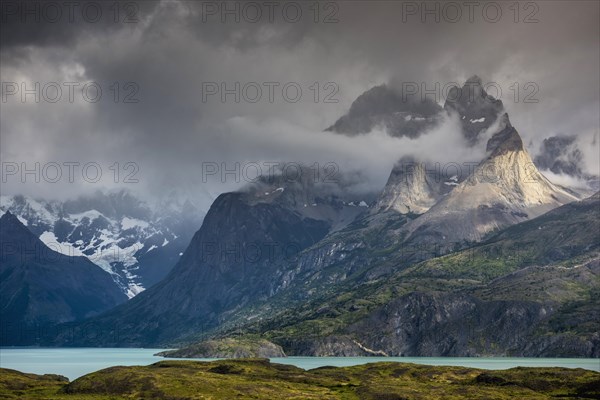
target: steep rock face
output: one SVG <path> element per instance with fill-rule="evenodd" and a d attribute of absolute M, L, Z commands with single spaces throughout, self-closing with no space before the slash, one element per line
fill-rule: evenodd
<path fill-rule="evenodd" d="M 302 250 L 318 242 L 336 226 L 343 225 L 357 213 L 364 212 L 364 208 L 352 206 L 332 195 L 325 195 L 305 181 L 287 185 L 279 177 L 270 182 L 260 182 L 240 192 L 222 194 L 214 201 L 199 230 L 177 264 L 165 279 L 126 304 L 93 321 L 105 326 L 119 325 L 119 337 L 116 343 L 113 334 L 105 344 L 134 345 L 155 345 L 173 341 L 188 335 L 196 335 L 219 324 L 230 313 L 254 301 L 267 299 L 285 286 L 292 259 Z"/>
<path fill-rule="evenodd" d="M 489 232 L 536 217 L 559 206 L 578 199 L 574 195 L 551 183 L 536 168 L 527 152 L 524 148 L 520 137 L 508 120 L 508 116 L 504 114 L 501 124 L 501 129 L 490 138 L 487 144 L 488 157 L 481 162 L 468 177 L 429 210 L 411 223 L 407 228 L 410 233 L 409 241 L 444 242 L 479 241 Z"/>
<path fill-rule="evenodd" d="M 371 315 L 369 319 L 350 328 L 369 345 L 376 349 L 384 349 L 388 355 L 405 356 L 474 356 L 493 355 L 516 356 L 564 356 L 597 357 L 600 353 L 600 335 L 579 336 L 557 333 L 550 335 L 536 335 L 536 329 L 557 311 L 551 305 L 534 302 L 512 301 L 482 301 L 468 296 L 448 294 L 438 295 L 433 294 L 413 293 L 392 303 Z M 376 333 L 372 332 L 372 336 L 361 334 L 369 326 L 381 326 L 381 332 Z"/>
<path fill-rule="evenodd" d="M 428 167 L 427 163 L 412 157 L 405 157 L 396 164 L 391 173 L 384 189 L 371 213 L 391 210 L 404 214 L 410 213 L 421 214 L 429 209 L 446 195 L 456 186 L 465 179 L 464 174 L 452 176 L 444 176 L 433 167 Z M 503 113 L 503 107 L 502 102 L 487 94 L 479 77 L 473 76 L 467 80 L 462 87 L 452 87 L 449 92 L 443 109 L 450 113 L 456 113 L 460 119 L 463 134 L 468 146 L 474 146 L 480 139 L 481 134 L 492 126 Z M 495 135 L 493 144 L 491 140 L 487 147 L 494 147 L 505 140 L 504 135 Z"/>
<path fill-rule="evenodd" d="M 425 212 L 435 204 L 446 194 L 450 191 L 453 186 L 458 184 L 458 176 L 443 177 L 439 174 L 435 172 L 433 168 L 428 168 L 426 163 L 417 161 L 411 157 L 403 157 L 396 165 L 391 172 L 385 187 L 378 199 L 376 205 L 372 208 L 371 213 L 377 213 L 389 211 L 394 211 L 403 214 L 421 214 Z"/>
<path fill-rule="evenodd" d="M 489 128 L 504 112 L 504 108 L 501 100 L 496 99 L 492 96 L 487 94 L 480 78 L 475 75 L 468 79 L 465 83 L 462 88 L 454 86 L 449 91 L 444 105 L 444 109 L 449 112 L 455 112 L 459 115 L 463 130 L 464 135 L 470 145 L 474 145 L 479 139 L 480 133 Z"/>
<path fill-rule="evenodd" d="M 2 330 L 1 341 L 3 345 L 25 343 L 36 338 L 22 336 L 38 324 L 57 323 L 78 320 L 103 312 L 125 301 L 126 297 L 114 283 L 107 273 L 84 257 L 69 257 L 55 251 L 48 247 L 32 233 L 11 212 L 6 212 L 0 219 L 0 241 L 2 245 L 2 251 L 0 255 L 0 286 Z"/>
<path fill-rule="evenodd" d="M 371 266 L 392 258 L 396 252 L 405 252 L 405 257 L 397 267 L 437 255 L 437 251 L 446 251 L 462 247 L 468 242 L 481 240 L 487 233 L 534 217 L 575 199 L 572 195 L 553 185 L 536 170 L 523 146 L 521 139 L 503 111 L 502 103 L 486 93 L 479 77 L 471 78 L 448 99 L 445 106 L 446 111 L 458 113 L 463 125 L 463 133 L 468 145 L 473 146 L 482 138 L 481 133 L 495 127 L 487 144 L 485 157 L 476 168 L 451 176 L 445 176 L 440 169 L 412 157 L 404 157 L 394 167 L 382 192 L 368 214 L 357 223 L 348 226 L 344 231 L 336 232 L 300 254 L 288 282 L 298 278 L 313 281 L 320 279 L 329 282 L 340 282 L 361 269 L 368 270 Z M 389 272 L 390 266 L 368 271 L 364 279 L 372 279 Z M 432 252 L 422 247 L 431 245 L 440 247 Z M 372 94 L 359 102 L 364 104 Z"/>
<path fill-rule="evenodd" d="M 301 166 L 296 173 L 288 173 L 263 177 L 257 182 L 243 189 L 245 201 L 251 204 L 277 205 L 297 214 L 303 218 L 307 218 L 322 221 L 330 226 L 331 231 L 336 231 L 344 228 L 362 214 L 367 213 L 368 205 L 365 200 L 371 202 L 371 194 L 355 195 L 347 193 L 343 190 L 343 176 L 337 176 L 329 182 L 320 182 L 328 180 L 315 177 L 315 172 L 307 167 Z"/>
<path fill-rule="evenodd" d="M 434 101 L 427 99 L 421 101 L 413 96 L 404 96 L 385 85 L 381 85 L 372 88 L 358 97 L 352 104 L 348 113 L 340 118 L 330 127 L 325 130 L 350 135 L 366 134 L 376 127 L 384 128 L 390 136 L 416 138 L 437 123 L 437 115 L 442 109 Z"/>
<path fill-rule="evenodd" d="M 393 268 L 384 262 L 396 258 L 400 248 L 397 238 L 398 231 L 413 217 L 408 214 L 399 214 L 395 210 L 365 215 L 344 229 L 328 235 L 322 240 L 304 250 L 291 260 L 290 265 L 285 281 L 285 287 L 289 300 L 305 300 L 327 289 L 329 286 L 339 284 L 350 279 L 368 280 L 375 279 L 390 273 Z"/>
<path fill-rule="evenodd" d="M 486 288 L 457 293 L 415 292 L 398 298 L 371 313 L 366 319 L 348 328 L 360 341 L 373 348 L 384 351 L 391 355 L 448 356 L 512 355 L 516 356 L 593 357 L 600 355 L 600 336 L 598 332 L 598 296 L 597 291 L 600 286 L 600 262 L 597 257 L 587 262 L 571 267 L 554 266 L 532 267 L 518 271 L 490 282 Z M 567 300 L 575 296 L 572 290 L 574 286 L 583 291 L 589 290 L 590 297 L 583 296 L 581 300 Z M 378 326 L 377 330 L 368 327 Z"/>
<path fill-rule="evenodd" d="M 335 357 L 365 357 L 378 355 L 381 356 L 386 354 L 370 352 L 354 339 L 349 336 L 339 335 L 320 337 L 313 338 L 309 337 L 303 339 L 295 340 L 283 341 L 282 345 L 287 349 L 288 355 L 293 356 Z"/>
<path fill-rule="evenodd" d="M 412 157 L 404 157 L 394 167 L 382 192 L 366 218 L 362 219 L 360 224 L 351 225 L 343 234 L 330 235 L 323 241 L 301 253 L 297 269 L 301 271 L 325 271 L 343 263 L 347 267 L 339 272 L 317 272 L 315 276 L 340 281 L 361 267 L 366 268 L 387 258 L 395 251 L 406 251 L 406 263 L 420 261 L 424 258 L 435 256 L 434 252 L 423 254 L 422 247 L 433 245 L 444 251 L 463 247 L 469 242 L 479 241 L 492 231 L 536 217 L 556 207 L 577 199 L 574 195 L 552 184 L 536 169 L 524 147 L 520 137 L 503 111 L 502 103 L 486 93 L 480 78 L 473 76 L 461 88 L 455 87 L 445 103 L 445 111 L 458 113 L 463 125 L 463 133 L 468 145 L 473 146 L 482 138 L 481 134 L 493 127 L 495 131 L 486 133 L 491 136 L 487 142 L 485 158 L 475 167 L 454 176 L 445 176 L 440 169 Z M 386 272 L 385 269 L 368 273 L 369 278 Z M 405 218 L 401 222 L 394 220 L 396 213 Z M 374 236 L 378 240 L 368 240 Z"/>
<path fill-rule="evenodd" d="M 316 330 L 299 337 L 290 337 L 277 340 L 289 356 L 495 356 L 598 357 L 600 353 L 600 336 L 598 332 L 600 273 L 600 260 L 596 257 L 584 263 L 566 267 L 560 265 L 527 267 L 491 281 L 486 285 L 477 285 L 467 290 L 453 291 L 414 291 L 395 298 L 381 306 L 371 310 L 357 321 L 331 334 Z"/>
<path fill-rule="evenodd" d="M 329 225 L 323 221 L 301 217 L 297 214 L 279 205 L 260 203 L 251 205 L 245 200 L 246 194 L 230 193 L 219 197 L 212 206 L 203 225 L 184 254 L 181 263 L 176 266 L 170 277 L 178 280 L 185 286 L 201 284 L 210 285 L 210 292 L 193 294 L 193 298 L 200 296 L 197 303 L 207 302 L 212 303 L 216 311 L 223 310 L 239 306 L 244 297 L 258 297 L 267 296 L 275 289 L 278 267 L 289 257 L 322 239 L 329 229 Z"/>
<path fill-rule="evenodd" d="M 397 299 L 370 315 L 368 319 L 351 327 L 349 330 L 357 333 L 365 330 L 367 326 L 380 326 L 379 333 L 371 332 L 372 336 L 358 334 L 368 345 L 375 349 L 383 349 L 388 355 L 451 356 L 472 356 L 486 354 L 502 354 L 518 346 L 521 342 L 546 315 L 552 311 L 551 307 L 533 302 L 501 301 L 483 302 L 476 298 L 465 294 L 437 293 L 421 293 L 415 292 Z M 499 352 L 492 349 L 494 345 L 504 349 Z"/>

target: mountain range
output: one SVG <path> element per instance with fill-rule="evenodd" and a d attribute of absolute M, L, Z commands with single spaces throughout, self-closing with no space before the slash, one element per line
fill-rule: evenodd
<path fill-rule="evenodd" d="M 506 355 L 599 357 L 600 344 L 597 308 L 600 284 L 598 223 L 600 198 L 552 183 L 538 170 L 500 101 L 485 93 L 481 79 L 474 75 L 461 87 L 453 88 L 443 107 L 428 101 L 407 101 L 386 85 L 373 88 L 357 98 L 347 113 L 326 131 L 353 136 L 381 127 L 391 136 L 417 139 L 448 118 L 458 120 L 465 148 L 483 148 L 482 157 L 464 174 L 451 173 L 434 168 L 430 161 L 414 156 L 401 158 L 391 172 L 387 183 L 377 198 L 358 198 L 339 183 L 323 184 L 306 178 L 292 182 L 279 174 L 217 198 L 184 252 L 164 279 L 123 304 L 83 322 L 105 327 L 111 333 L 92 342 L 84 337 L 69 341 L 59 334 L 41 343 L 53 345 L 151 346 L 193 346 L 206 349 L 221 340 L 229 346 L 237 339 L 273 342 L 271 347 L 290 355 L 386 355 L 445 356 Z"/>
<path fill-rule="evenodd" d="M 111 192 L 98 191 L 88 196 L 82 196 L 66 201 L 46 201 L 20 195 L 0 197 L 0 216 L 9 210 L 14 215 L 48 246 L 67 256 L 85 256 L 110 274 L 118 287 L 130 298 L 164 278 L 183 252 L 200 224 L 203 216 L 190 201 L 179 202 L 175 196 L 168 197 L 159 204 L 153 206 L 139 199 L 126 190 Z"/>
<path fill-rule="evenodd" d="M 114 283 L 109 274 L 83 256 L 67 256 L 48 247 L 26 227 L 8 210 L 0 219 L 0 241 L 2 245 L 0 257 L 0 297 L 1 301 L 0 318 L 2 325 L 2 344 L 18 344 L 32 339 L 29 334 L 38 326 L 55 324 L 82 319 L 98 314 L 126 301 L 127 297 Z"/>

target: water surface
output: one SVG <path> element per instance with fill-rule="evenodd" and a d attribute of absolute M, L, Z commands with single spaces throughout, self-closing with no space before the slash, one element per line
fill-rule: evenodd
<path fill-rule="evenodd" d="M 0 367 L 18 370 L 24 372 L 40 374 L 51 373 L 65 376 L 72 380 L 88 373 L 113 366 L 147 365 L 166 359 L 153 355 L 163 349 L 125 348 L 0 348 Z M 432 365 L 459 366 L 486 369 L 506 369 L 519 366 L 530 367 L 554 367 L 583 368 L 600 372 L 600 359 L 533 358 L 506 358 L 502 357 L 484 358 L 420 357 L 290 357 L 286 358 L 272 358 L 271 362 L 294 365 L 304 369 L 309 369 L 325 366 L 349 366 L 381 361 L 388 362 L 393 361 Z M 214 361 L 211 359 L 194 359 L 202 361 Z"/>

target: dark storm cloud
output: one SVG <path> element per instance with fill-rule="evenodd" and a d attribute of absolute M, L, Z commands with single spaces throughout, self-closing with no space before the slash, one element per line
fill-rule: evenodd
<path fill-rule="evenodd" d="M 598 134 L 599 8 L 598 2 L 537 2 L 536 23 L 522 23 L 532 9 L 521 8 L 516 24 L 513 12 L 503 4 L 503 17 L 496 23 L 488 22 L 478 10 L 470 23 L 466 8 L 457 24 L 429 16 L 424 24 L 419 14 L 407 14 L 406 2 L 339 2 L 329 10 L 321 3 L 317 23 L 309 3 L 300 3 L 304 14 L 297 23 L 288 22 L 280 12 L 284 4 L 279 2 L 272 22 L 265 12 L 256 24 L 243 19 L 237 24 L 229 15 L 225 24 L 211 6 L 223 7 L 223 2 L 134 1 L 139 8 L 135 23 L 115 23 L 109 9 L 97 24 L 84 21 L 49 23 L 23 23 L 11 15 L 2 26 L 0 51 L 3 82 L 97 82 L 103 89 L 102 101 L 92 103 L 81 100 L 54 103 L 10 100 L 2 104 L 2 160 L 35 161 L 82 159 L 96 161 L 107 167 L 115 161 L 133 161 L 139 165 L 140 188 L 155 193 L 167 187 L 201 188 L 213 195 L 244 183 L 228 179 L 226 183 L 202 183 L 202 162 L 237 163 L 281 160 L 325 163 L 333 160 L 346 170 L 358 170 L 372 182 L 370 189 L 382 185 L 395 161 L 411 146 L 434 157 L 447 157 L 453 133 L 444 142 L 439 131 L 433 135 L 442 146 L 393 141 L 377 133 L 365 138 L 348 139 L 321 131 L 346 112 L 352 101 L 368 88 L 386 82 L 398 89 L 408 81 L 434 88 L 436 83 L 462 82 L 472 74 L 479 74 L 485 82 L 495 81 L 503 89 L 502 98 L 514 124 L 534 153 L 544 138 L 564 132 L 591 143 Z M 259 102 L 235 101 L 230 94 L 223 103 L 217 94 L 203 101 L 203 83 L 227 84 L 276 82 L 280 84 L 273 102 L 266 100 L 266 90 Z M 285 101 L 279 88 L 292 81 L 304 90 L 300 102 Z M 582 147 L 584 166 L 598 169 L 597 145 Z M 55 187 L 10 185 L 2 191 L 32 190 L 44 195 L 56 195 Z M 523 103 L 526 82 L 538 85 L 537 103 Z M 323 85 L 334 82 L 336 103 L 323 103 L 323 97 L 332 92 Z M 119 82 L 119 102 L 114 102 L 111 86 Z M 317 82 L 320 100 L 315 103 L 310 86 Z M 517 103 L 510 88 L 516 81 L 520 91 Z M 88 189 L 71 184 L 62 193 Z M 122 103 L 128 93 L 138 103 Z M 327 15 L 333 15 L 337 22 L 322 23 Z M 113 2 L 97 2 L 109 7 Z"/>
<path fill-rule="evenodd" d="M 34 46 L 60 46 L 69 47 L 76 43 L 83 36 L 91 34 L 108 34 L 124 25 L 137 23 L 147 17 L 159 3 L 158 1 L 123 2 L 107 1 L 81 0 L 72 1 L 68 0 L 49 1 L 29 0 L 2 0 L 0 10 L 0 34 L 3 51 L 12 51 L 15 47 Z"/>
<path fill-rule="evenodd" d="M 538 167 L 544 170 L 549 170 L 557 174 L 565 174 L 577 177 L 581 177 L 582 173 L 581 163 L 583 158 L 581 150 L 577 146 L 575 136 L 553 136 L 543 140 L 540 152 L 536 157 L 534 161 Z"/>

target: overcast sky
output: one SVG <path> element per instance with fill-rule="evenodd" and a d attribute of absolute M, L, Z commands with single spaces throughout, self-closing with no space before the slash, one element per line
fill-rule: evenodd
<path fill-rule="evenodd" d="M 390 138 L 380 132 L 355 138 L 321 132 L 347 111 L 354 98 L 374 85 L 387 83 L 400 88 L 404 82 L 424 83 L 428 88 L 462 81 L 474 74 L 502 89 L 502 99 L 512 121 L 533 155 L 544 138 L 559 134 L 577 135 L 589 172 L 598 174 L 600 59 L 599 1 L 561 1 L 513 2 L 479 3 L 472 9 L 460 1 L 446 7 L 443 2 L 427 2 L 433 14 L 422 15 L 423 2 L 351 1 L 320 3 L 317 14 L 313 2 L 275 3 L 273 10 L 264 3 L 232 3 L 170 0 L 131 2 L 115 10 L 113 2 L 81 2 L 71 10 L 60 1 L 44 7 L 44 2 L 3 1 L 0 58 L 2 87 L 0 151 L 5 175 L 18 167 L 34 168 L 37 161 L 43 169 L 38 184 L 30 174 L 25 184 L 15 175 L 3 176 L 2 195 L 20 193 L 53 198 L 64 198 L 106 186 L 126 187 L 151 199 L 174 188 L 206 208 L 217 194 L 241 185 L 231 175 L 223 182 L 203 178 L 202 169 L 255 162 L 266 168 L 268 162 L 336 163 L 342 171 L 353 171 L 364 178 L 361 188 L 382 187 L 394 162 L 413 147 L 452 160 L 449 143 L 458 139 L 439 131 L 420 144 Z M 222 83 L 235 91 L 235 82 L 240 82 L 240 103 L 229 93 L 222 102 L 220 93 L 209 94 Z M 39 82 L 39 103 L 31 93 L 22 98 L 23 89 L 36 91 L 34 83 Z M 85 180 L 80 175 L 84 164 L 95 163 Z M 55 162 L 62 166 L 62 177 L 54 184 L 55 170 Z M 75 162 L 73 182 L 68 182 L 69 162 Z M 96 167 L 102 168 L 102 180 L 93 184 Z M 299 101 L 293 102 L 297 88 L 303 90 Z M 256 84 L 262 88 L 262 96 L 256 100 Z M 273 85 L 273 101 L 269 101 L 269 85 Z M 75 85 L 71 103 L 68 85 Z M 103 95 L 93 103 L 99 86 Z M 55 102 L 57 85 L 62 95 Z M 221 13 L 227 6 L 234 14 Z M 235 22 L 237 6 L 240 22 Z M 528 97 L 539 102 L 523 102 Z"/>

